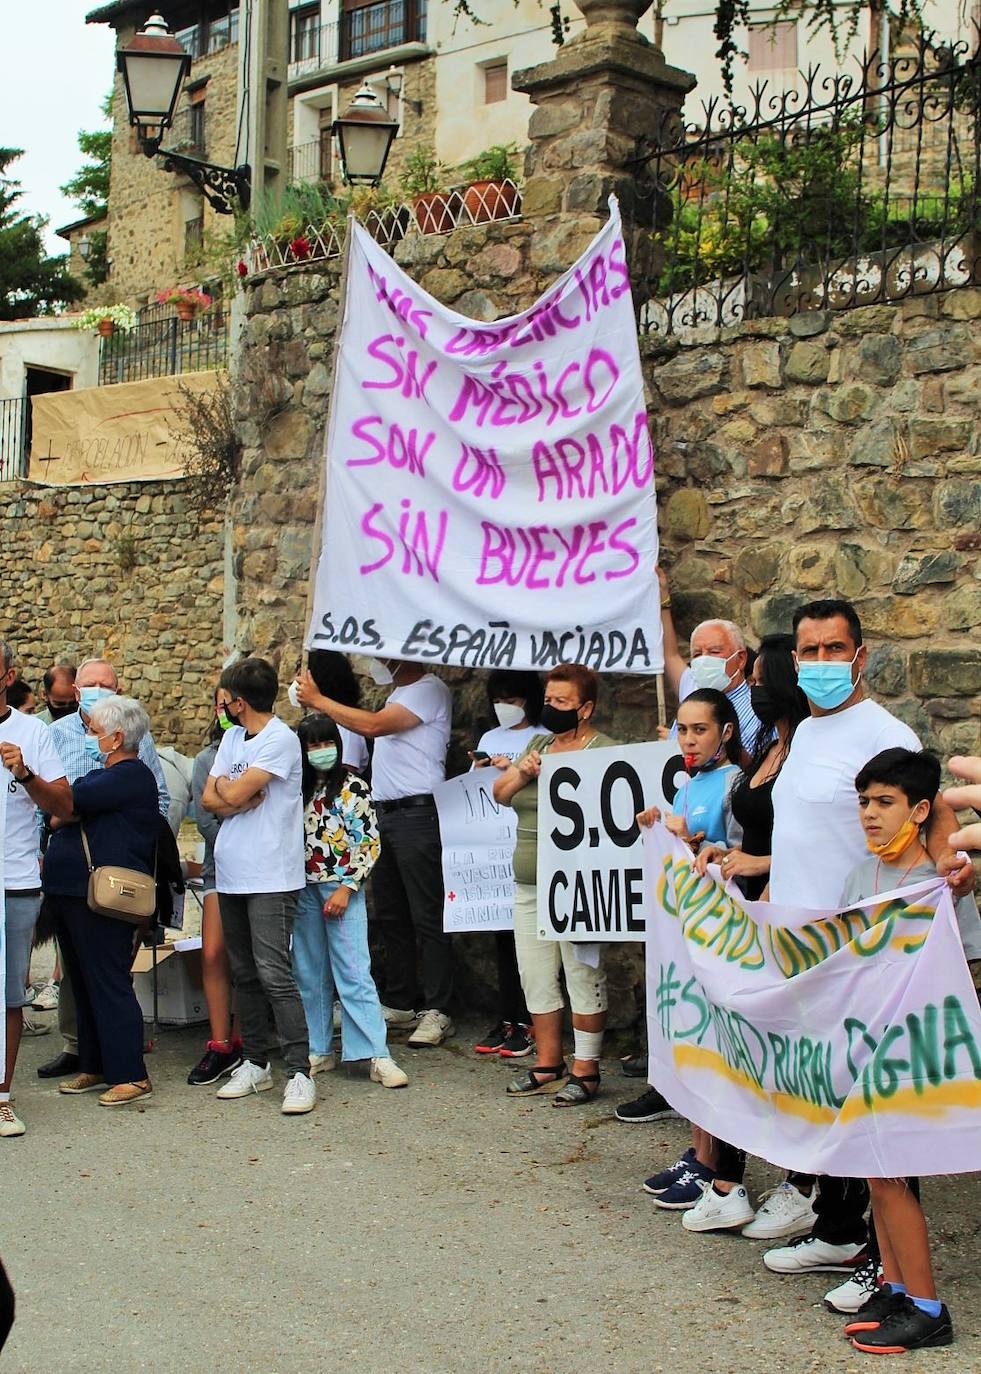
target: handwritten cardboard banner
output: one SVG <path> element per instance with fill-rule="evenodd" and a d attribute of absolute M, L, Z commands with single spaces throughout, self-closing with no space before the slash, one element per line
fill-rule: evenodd
<path fill-rule="evenodd" d="M 216 372 L 206 371 L 107 386 L 72 390 L 34 397 L 30 480 L 47 485 L 81 485 L 177 478 L 184 474 L 185 442 L 181 434 L 181 422 L 174 407 L 179 400 L 178 382 L 197 394 L 215 388 Z"/>
<path fill-rule="evenodd" d="M 514 876 L 512 859 L 516 835 L 516 815 L 512 808 L 493 800 L 493 783 L 500 774 L 496 768 L 480 769 L 446 781 L 434 789 L 440 829 L 444 890 L 444 910 L 443 927 L 446 932 L 513 929 Z"/>
<path fill-rule="evenodd" d="M 570 660 L 601 670 L 653 674 L 663 666 L 658 595 L 651 571 L 658 552 L 652 450 L 619 210 L 612 199 L 610 220 L 578 262 L 529 310 L 490 324 L 472 320 L 439 303 L 406 275 L 360 226 L 354 224 L 326 448 L 326 501 L 308 644 L 407 660 L 475 667 L 545 668 Z"/>
<path fill-rule="evenodd" d="M 650 806 L 669 807 L 677 792 L 677 775 L 684 775 L 683 758 L 674 740 L 545 755 L 539 781 L 537 879 L 540 938 L 583 942 L 644 940 L 647 928 L 646 913 L 650 904 L 644 874 L 641 832 L 635 815 Z"/>
<path fill-rule="evenodd" d="M 647 996 L 651 1080 L 673 1106 L 699 1126 L 783 1168 L 842 1177 L 896 1177 L 981 1170 L 981 1010 L 962 948 L 949 891 L 941 881 L 882 894 L 845 910 L 809 911 L 744 900 L 735 887 L 696 873 L 689 849 L 659 824 L 644 834 L 643 849 L 648 893 Z"/>

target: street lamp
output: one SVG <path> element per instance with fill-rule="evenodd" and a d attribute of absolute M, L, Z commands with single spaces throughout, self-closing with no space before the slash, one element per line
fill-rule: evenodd
<path fill-rule="evenodd" d="M 218 213 L 233 214 L 235 199 L 244 211 L 250 205 L 251 171 L 248 165 L 228 168 L 160 147 L 165 131 L 172 125 L 175 108 L 182 84 L 190 69 L 191 57 L 167 28 L 166 21 L 158 14 L 153 14 L 144 26 L 116 56 L 123 78 L 130 124 L 136 127 L 141 148 L 147 157 L 162 155 L 165 171 L 181 171 L 188 176 Z"/>
<path fill-rule="evenodd" d="M 332 124 L 332 133 L 337 136 L 343 181 L 349 184 L 361 182 L 376 186 L 380 182 L 391 146 L 399 128 L 398 120 L 390 115 L 374 90 L 366 82 L 360 89 L 349 106 Z"/>

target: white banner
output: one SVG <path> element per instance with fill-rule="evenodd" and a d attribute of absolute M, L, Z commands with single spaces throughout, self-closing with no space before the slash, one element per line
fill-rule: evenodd
<path fill-rule="evenodd" d="M 606 672 L 655 673 L 663 667 L 658 589 L 653 572 L 658 547 L 653 473 L 654 463 L 619 211 L 612 199 L 610 219 L 580 260 L 528 311 L 490 323 L 470 319 L 439 303 L 404 273 L 359 225 L 353 224 L 326 449 L 326 499 L 308 647 L 471 667 L 546 668 L 572 660 Z"/>
<path fill-rule="evenodd" d="M 677 792 L 677 777 L 684 775 L 683 758 L 674 740 L 545 755 L 539 781 L 537 874 L 539 938 L 589 942 L 645 939 L 649 904 L 643 868 L 643 848 L 636 814 L 654 804 L 665 810 Z"/>
<path fill-rule="evenodd" d="M 438 784 L 433 793 L 439 818 L 444 886 L 444 932 L 513 929 L 514 876 L 512 859 L 516 833 L 516 815 L 511 807 L 494 801 L 493 784 L 500 775 L 498 769 L 488 766 Z"/>
<path fill-rule="evenodd" d="M 6 817 L 8 790 L 16 786 L 13 776 L 0 764 L 0 1006 L 5 1006 L 6 935 L 5 916 L 5 884 Z M 5 1027 L 6 1019 L 4 1015 L 0 1020 L 0 1062 L 5 1064 L 6 1048 Z"/>
<path fill-rule="evenodd" d="M 697 874 L 688 848 L 658 824 L 644 836 L 644 861 L 652 902 L 647 947 L 647 1002 L 651 1079 L 676 1109 L 702 1128 L 781 1167 L 842 1177 L 896 1177 L 981 1170 L 981 1010 L 961 945 L 949 889 L 940 881 L 882 894 L 841 911 L 809 911 L 744 900 L 735 887 Z"/>

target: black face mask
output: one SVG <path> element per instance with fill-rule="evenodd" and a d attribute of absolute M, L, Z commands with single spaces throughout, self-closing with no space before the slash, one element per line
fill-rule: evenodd
<path fill-rule="evenodd" d="M 752 709 L 758 720 L 765 726 L 773 726 L 781 716 L 781 710 L 774 701 L 768 689 L 764 686 L 750 685 L 750 697 Z"/>
<path fill-rule="evenodd" d="M 78 702 L 73 702 L 72 704 L 58 706 L 48 703 L 48 710 L 53 720 L 57 720 L 78 712 Z"/>
<path fill-rule="evenodd" d="M 547 704 L 542 709 L 540 719 L 541 726 L 550 733 L 556 735 L 566 733 L 574 730 L 578 727 L 579 721 L 578 710 L 571 708 L 563 710 Z"/>

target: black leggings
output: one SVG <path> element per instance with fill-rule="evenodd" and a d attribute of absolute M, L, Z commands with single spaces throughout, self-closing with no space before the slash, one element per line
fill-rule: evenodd
<path fill-rule="evenodd" d="M 14 1292 L 2 1263 L 0 1261 L 0 1350 L 1 1352 L 14 1322 L 15 1308 L 15 1301 Z"/>

